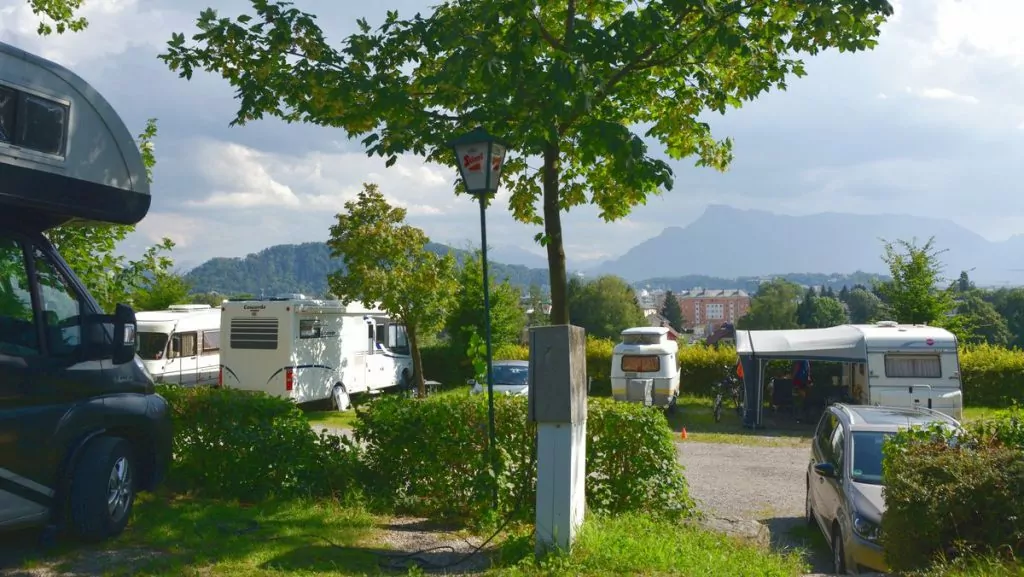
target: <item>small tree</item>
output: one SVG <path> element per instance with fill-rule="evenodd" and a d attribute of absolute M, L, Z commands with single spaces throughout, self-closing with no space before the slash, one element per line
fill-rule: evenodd
<path fill-rule="evenodd" d="M 573 323 L 584 328 L 588 334 L 601 338 L 616 338 L 626 327 L 645 326 L 647 322 L 642 310 L 637 304 L 635 294 L 631 286 L 622 279 L 612 275 L 606 275 L 589 282 L 582 282 L 574 276 L 569 283 L 569 302 Z"/>
<path fill-rule="evenodd" d="M 956 308 L 952 292 L 942 278 L 942 266 L 939 256 L 946 250 L 936 250 L 933 236 L 921 247 L 914 241 L 899 240 L 895 242 L 885 241 L 885 253 L 883 258 L 889 269 L 892 280 L 878 283 L 876 289 L 897 321 L 902 323 L 940 325 L 949 321 L 949 314 Z"/>
<path fill-rule="evenodd" d="M 482 259 L 480 251 L 476 251 L 464 261 L 458 276 L 459 289 L 455 304 L 445 323 L 445 328 L 451 339 L 454 350 L 461 352 L 466 351 L 472 334 L 485 336 L 486 320 L 483 304 Z M 525 314 L 520 305 L 520 291 L 512 286 L 507 279 L 499 283 L 491 276 L 489 298 L 490 302 L 491 330 L 492 345 L 509 344 L 518 343 L 526 320 Z"/>
<path fill-rule="evenodd" d="M 678 298 L 670 290 L 665 293 L 665 300 L 660 312 L 661 316 L 668 320 L 671 327 L 677 331 L 682 331 L 685 325 L 685 321 L 681 306 Z"/>
<path fill-rule="evenodd" d="M 158 271 L 153 277 L 147 280 L 144 286 L 135 291 L 132 297 L 133 306 L 138 310 L 162 310 L 174 304 L 182 304 L 187 300 L 191 286 L 182 275 L 172 271 Z M 215 304 L 219 305 L 220 301 Z"/>
<path fill-rule="evenodd" d="M 806 290 L 802 299 L 797 307 L 796 316 L 797 314 L 797 321 L 800 326 L 808 327 L 813 324 L 813 316 L 815 311 L 814 300 L 818 296 L 813 287 L 808 287 Z"/>
<path fill-rule="evenodd" d="M 861 287 L 857 287 L 850 291 L 846 301 L 849 308 L 850 321 L 855 324 L 864 324 L 880 320 L 883 313 L 883 306 L 881 301 L 873 292 Z"/>
<path fill-rule="evenodd" d="M 458 285 L 456 278 L 456 260 L 450 253 L 441 256 L 427 249 L 428 238 L 423 231 L 405 223 L 406 209 L 390 206 L 376 184 L 365 184 L 356 201 L 345 202 L 345 212 L 337 214 L 337 223 L 331 227 L 328 245 L 334 258 L 342 257 L 344 269 L 330 274 L 328 278 L 330 289 L 346 304 L 357 301 L 367 304 L 375 303 L 405 325 L 408 334 L 414 367 L 414 375 L 420 396 L 425 396 L 425 384 L 419 343 L 421 336 L 438 330 L 455 304 Z"/>
<path fill-rule="evenodd" d="M 782 278 L 777 278 L 760 285 L 756 295 L 752 298 L 749 311 L 737 321 L 737 328 L 748 330 L 777 330 L 798 328 L 797 315 L 797 308 L 802 292 L 800 286 Z"/>
<path fill-rule="evenodd" d="M 847 312 L 842 303 L 836 298 L 832 297 L 820 296 L 812 299 L 812 311 L 809 324 L 804 325 L 809 328 L 825 328 L 844 324 L 848 322 Z"/>

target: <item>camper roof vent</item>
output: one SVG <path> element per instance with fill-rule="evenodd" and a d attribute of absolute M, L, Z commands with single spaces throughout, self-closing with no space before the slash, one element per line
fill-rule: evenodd
<path fill-rule="evenodd" d="M 180 304 L 176 305 L 170 305 L 167 310 L 174 311 L 186 312 L 190 311 L 211 309 L 211 306 L 207 304 Z"/>
<path fill-rule="evenodd" d="M 875 326 L 882 327 L 897 327 L 898 323 L 894 321 L 890 321 L 887 320 L 883 321 L 878 321 Z"/>

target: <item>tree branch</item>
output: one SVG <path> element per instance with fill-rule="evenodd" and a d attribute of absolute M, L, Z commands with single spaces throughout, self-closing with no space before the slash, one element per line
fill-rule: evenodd
<path fill-rule="evenodd" d="M 567 12 L 565 20 L 565 44 L 571 47 L 573 42 L 574 30 L 574 24 L 576 13 L 576 0 L 568 0 L 567 8 Z"/>
<path fill-rule="evenodd" d="M 549 32 L 535 13 L 531 13 L 531 16 L 538 26 L 541 35 L 548 44 L 553 48 L 560 51 L 564 51 L 562 44 Z"/>

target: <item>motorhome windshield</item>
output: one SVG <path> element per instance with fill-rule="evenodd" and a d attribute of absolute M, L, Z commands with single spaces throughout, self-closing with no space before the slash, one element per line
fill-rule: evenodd
<path fill-rule="evenodd" d="M 165 353 L 169 335 L 164 333 L 154 332 L 138 332 L 138 355 L 144 360 L 159 360 L 163 358 Z"/>

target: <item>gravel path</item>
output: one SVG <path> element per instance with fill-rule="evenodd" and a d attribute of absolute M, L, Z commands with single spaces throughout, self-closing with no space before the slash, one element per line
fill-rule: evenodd
<path fill-rule="evenodd" d="M 684 441 L 677 443 L 677 450 L 693 497 L 699 501 L 703 510 L 716 516 L 763 520 L 782 517 L 802 517 L 804 513 L 804 478 L 809 456 L 808 449 L 773 447 L 751 447 L 740 445 L 704 443 Z"/>

